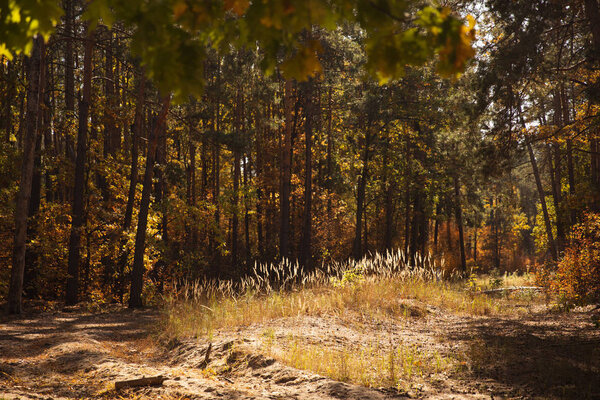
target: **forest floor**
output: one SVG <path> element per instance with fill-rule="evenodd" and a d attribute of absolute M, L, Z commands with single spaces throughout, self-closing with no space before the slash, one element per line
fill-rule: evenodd
<path fill-rule="evenodd" d="M 591 317 L 598 312 L 588 308 L 556 313 L 543 304 L 521 305 L 527 312 L 488 316 L 478 316 L 454 312 L 413 299 L 405 299 L 406 317 L 395 321 L 372 320 L 331 315 L 304 315 L 274 319 L 244 327 L 221 329 L 206 337 L 165 340 L 160 333 L 164 319 L 160 311 L 150 309 L 133 311 L 115 307 L 100 313 L 86 312 L 83 308 L 25 315 L 19 318 L 0 317 L 0 399 L 77 399 L 86 398 L 125 399 L 388 399 L 399 398 L 462 399 L 547 398 L 600 399 L 600 329 Z M 408 363 L 389 373 L 403 375 L 396 385 L 371 388 L 338 381 L 289 366 L 296 363 L 298 358 L 282 356 L 280 351 L 291 346 L 308 358 L 320 358 L 320 352 L 338 349 L 365 348 L 376 342 L 388 347 L 400 342 L 404 349 L 413 349 Z M 159 387 L 145 387 L 115 391 L 114 381 L 162 375 L 168 379 Z M 427 369 L 418 363 L 421 354 L 435 354 L 439 366 Z M 211 348 L 208 365 L 202 365 L 210 342 Z"/>

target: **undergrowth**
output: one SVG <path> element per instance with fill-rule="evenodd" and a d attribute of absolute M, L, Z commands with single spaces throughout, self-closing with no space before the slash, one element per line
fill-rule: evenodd
<path fill-rule="evenodd" d="M 286 364 L 298 369 L 309 370 L 321 375 L 343 382 L 350 382 L 369 387 L 395 387 L 400 390 L 409 390 L 415 380 L 444 373 L 456 368 L 460 365 L 457 359 L 445 356 L 436 351 L 427 352 L 414 345 L 407 345 L 403 343 L 396 343 L 385 345 L 376 341 L 364 344 L 359 348 L 346 345 L 339 347 L 329 347 L 322 344 L 307 343 L 300 337 L 293 336 L 281 341 L 268 336 L 264 337 L 262 351 Z"/>
<path fill-rule="evenodd" d="M 251 275 L 236 283 L 229 281 L 206 281 L 182 285 L 166 302 L 165 318 L 162 333 L 169 338 L 204 337 L 210 339 L 220 331 L 234 330 L 255 324 L 260 325 L 279 318 L 306 316 L 332 316 L 349 325 L 364 322 L 382 322 L 425 317 L 432 310 L 472 315 L 492 315 L 524 312 L 510 296 L 492 297 L 482 294 L 482 289 L 504 285 L 523 285 L 531 280 L 530 275 L 476 276 L 467 277 L 443 272 L 442 265 L 428 256 L 409 262 L 402 251 L 332 265 L 306 274 L 297 264 L 286 262 L 280 264 L 257 266 Z M 339 381 L 346 381 L 371 387 L 390 386 L 405 390 L 421 378 L 450 373 L 462 364 L 455 355 L 449 356 L 435 352 L 427 352 L 415 346 L 401 343 L 367 343 L 357 348 L 344 345 L 333 347 L 320 343 L 308 343 L 298 336 L 285 339 L 263 338 L 263 352 L 293 367 L 312 371 Z"/>
<path fill-rule="evenodd" d="M 402 300 L 410 299 L 432 306 L 473 315 L 491 315 L 514 310 L 509 299 L 485 297 L 474 290 L 457 274 L 446 274 L 442 268 L 443 262 L 437 262 L 431 257 L 418 257 L 409 262 L 402 250 L 381 255 L 377 254 L 360 260 L 334 264 L 306 273 L 299 265 L 285 261 L 279 264 L 256 266 L 252 274 L 237 282 L 227 281 L 200 281 L 183 285 L 174 291 L 174 295 L 166 299 L 165 322 L 163 333 L 171 337 L 200 337 L 211 336 L 216 330 L 236 328 L 280 318 L 308 315 L 318 316 L 331 315 L 354 318 L 357 314 L 374 319 L 401 318 L 406 316 L 407 310 Z M 527 280 L 513 276 L 505 276 L 511 282 Z"/>

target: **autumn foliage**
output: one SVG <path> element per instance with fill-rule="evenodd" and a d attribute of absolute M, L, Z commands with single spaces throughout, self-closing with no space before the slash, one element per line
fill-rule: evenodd
<path fill-rule="evenodd" d="M 570 246 L 565 251 L 564 256 L 558 264 L 556 275 L 551 281 L 551 288 L 556 291 L 567 305 L 581 305 L 591 303 L 600 303 L 600 214 L 590 212 L 585 214 L 584 219 L 572 229 Z"/>

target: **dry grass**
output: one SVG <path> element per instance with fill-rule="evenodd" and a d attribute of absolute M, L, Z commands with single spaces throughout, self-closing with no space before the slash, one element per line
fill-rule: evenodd
<path fill-rule="evenodd" d="M 440 266 L 429 257 L 422 259 L 421 267 L 412 267 L 400 251 L 383 256 L 378 254 L 373 257 L 331 266 L 317 270 L 305 275 L 299 265 L 286 262 L 276 265 L 255 267 L 254 274 L 237 283 L 226 281 L 197 282 L 180 288 L 176 296 L 166 300 L 164 333 L 171 337 L 210 337 L 216 330 L 237 328 L 280 318 L 308 315 L 333 315 L 342 317 L 359 315 L 375 319 L 392 319 L 406 317 L 408 310 L 401 300 L 410 299 L 454 312 L 475 315 L 489 315 L 520 311 L 509 298 L 492 298 L 480 294 L 477 288 L 486 287 L 483 282 L 490 277 L 470 281 L 445 277 Z M 530 279 L 529 275 L 507 275 L 500 278 L 500 285 L 522 284 Z"/>
<path fill-rule="evenodd" d="M 429 257 L 421 260 L 420 267 L 414 267 L 398 254 L 379 255 L 356 262 L 335 265 L 303 276 L 300 268 L 288 263 L 268 267 L 262 266 L 256 268 L 253 275 L 237 285 L 230 282 L 204 282 L 182 287 L 177 296 L 167 300 L 163 332 L 170 337 L 210 337 L 219 330 L 234 330 L 254 324 L 262 324 L 275 319 L 303 316 L 335 316 L 343 323 L 353 327 L 362 322 L 382 322 L 426 316 L 430 307 L 459 314 L 474 315 L 488 315 L 513 314 L 527 311 L 510 297 L 495 298 L 481 294 L 482 288 L 512 285 L 521 286 L 529 282 L 530 276 L 507 275 L 498 277 L 473 276 L 469 279 L 444 275 L 440 266 Z M 399 342 L 384 344 L 376 342 L 364 343 L 359 347 L 349 345 L 332 347 L 322 343 L 311 343 L 298 336 L 281 339 L 267 334 L 263 339 L 263 351 L 286 364 L 333 378 L 370 387 L 393 386 L 405 391 L 421 378 L 450 373 L 464 364 L 457 359 L 442 355 L 434 350 L 427 352 L 417 347 Z"/>
<path fill-rule="evenodd" d="M 295 368 L 311 371 L 341 382 L 350 382 L 368 387 L 395 387 L 401 390 L 407 390 L 411 388 L 414 382 L 422 378 L 448 373 L 455 369 L 459 364 L 458 360 L 443 356 L 436 351 L 427 352 L 414 345 L 407 345 L 400 343 L 385 345 L 378 342 L 365 343 L 359 347 L 343 346 L 338 348 L 334 348 L 321 344 L 307 343 L 300 337 L 290 337 L 280 341 L 266 332 L 263 339 L 263 352 Z"/>

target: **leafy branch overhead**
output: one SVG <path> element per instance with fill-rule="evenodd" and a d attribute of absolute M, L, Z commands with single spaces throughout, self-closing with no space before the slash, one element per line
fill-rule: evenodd
<path fill-rule="evenodd" d="M 447 8 L 426 7 L 415 13 L 411 0 L 350 0 L 333 2 L 326 0 L 267 0 L 251 2 L 247 0 L 167 0 L 147 1 L 93 0 L 88 3 L 86 17 L 94 27 L 100 21 L 109 26 L 117 20 L 134 29 L 131 45 L 132 53 L 142 59 L 150 76 L 161 91 L 173 91 L 178 99 L 201 92 L 204 83 L 202 71 L 208 45 L 223 53 L 228 53 L 233 48 L 260 48 L 263 55 L 262 68 L 269 75 L 279 66 L 286 77 L 302 80 L 319 74 L 322 68 L 319 60 L 320 44 L 314 40 L 303 40 L 303 34 L 316 25 L 331 31 L 344 23 L 354 23 L 360 27 L 366 47 L 368 72 L 383 82 L 403 76 L 406 65 L 421 65 L 438 55 L 437 70 L 444 75 L 459 74 L 474 54 L 472 43 L 475 37 L 474 20 L 469 16 L 467 25 Z M 21 52 L 30 53 L 32 38 L 38 33 L 47 37 L 62 15 L 57 0 L 2 0 L 0 24 L 0 55 L 12 56 Z"/>

